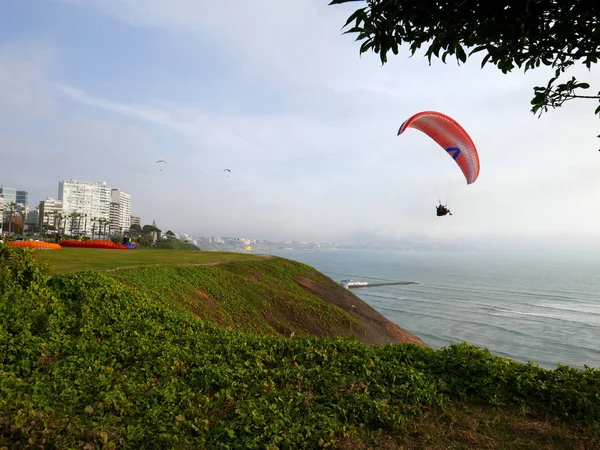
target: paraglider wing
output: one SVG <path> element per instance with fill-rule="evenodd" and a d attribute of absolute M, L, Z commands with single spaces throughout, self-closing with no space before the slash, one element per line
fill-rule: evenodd
<path fill-rule="evenodd" d="M 158 163 L 162 163 L 160 162 L 167 164 L 167 162 L 163 160 L 159 160 L 155 162 Z"/>
<path fill-rule="evenodd" d="M 231 170 L 229 169 L 224 169 L 224 172 L 231 172 Z"/>
<path fill-rule="evenodd" d="M 426 111 L 415 114 L 402 124 L 397 134 L 398 135 L 402 134 L 407 128 L 414 128 L 426 134 L 441 146 L 455 161 L 462 171 L 468 184 L 474 183 L 479 174 L 480 168 L 479 158 L 475 145 L 467 133 L 458 122 L 446 115 L 435 111 Z"/>

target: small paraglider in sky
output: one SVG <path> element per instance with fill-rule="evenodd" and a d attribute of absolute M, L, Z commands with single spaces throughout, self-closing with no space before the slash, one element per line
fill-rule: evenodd
<path fill-rule="evenodd" d="M 224 174 L 225 172 L 230 173 L 231 173 L 231 170 L 227 168 L 223 170 Z M 229 176 L 227 173 L 227 178 Z"/>
<path fill-rule="evenodd" d="M 478 153 L 474 143 L 470 137 L 460 124 L 450 117 L 444 114 L 433 111 L 423 111 L 412 116 L 403 123 L 399 129 L 397 135 L 402 134 L 407 128 L 414 128 L 426 134 L 442 147 L 452 157 L 463 173 L 468 184 L 474 183 L 478 177 L 480 169 L 480 165 Z M 436 208 L 437 216 L 453 215 L 448 208 L 440 202 Z"/>
<path fill-rule="evenodd" d="M 156 164 L 160 163 L 164 163 L 166 166 L 167 162 L 163 160 L 159 160 L 155 162 L 157 163 Z M 162 171 L 162 168 L 159 170 Z"/>

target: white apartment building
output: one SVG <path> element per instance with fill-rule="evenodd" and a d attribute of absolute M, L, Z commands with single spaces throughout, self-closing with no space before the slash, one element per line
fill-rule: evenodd
<path fill-rule="evenodd" d="M 72 179 L 68 180 L 59 181 L 58 198 L 62 203 L 63 215 L 68 215 L 74 213 L 82 214 L 82 219 L 78 221 L 77 227 L 81 233 L 87 234 L 91 234 L 92 228 L 95 223 L 94 219 L 100 219 L 109 220 L 111 207 L 111 188 L 104 182 L 83 182 Z M 67 233 L 71 227 L 67 224 Z"/>
<path fill-rule="evenodd" d="M 44 200 L 40 202 L 39 211 L 40 211 L 39 220 L 40 221 L 39 226 L 40 230 L 58 229 L 59 225 L 60 217 L 63 213 L 63 206 L 62 201 L 49 197 Z"/>
<path fill-rule="evenodd" d="M 130 226 L 131 198 L 130 194 L 125 193 L 119 189 L 112 189 L 111 193 L 110 216 L 111 222 L 109 226 L 111 233 L 121 233 L 129 231 Z"/>
<path fill-rule="evenodd" d="M 135 224 L 136 225 L 140 225 L 141 227 L 141 218 L 137 216 L 130 216 L 130 227 Z"/>

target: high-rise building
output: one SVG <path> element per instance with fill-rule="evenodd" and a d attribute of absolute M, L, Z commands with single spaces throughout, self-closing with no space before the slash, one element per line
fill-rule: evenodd
<path fill-rule="evenodd" d="M 106 183 L 94 182 L 83 182 L 72 179 L 68 180 L 59 181 L 58 200 L 62 201 L 63 215 L 70 215 L 71 219 L 66 222 L 66 228 L 67 232 L 78 232 L 86 234 L 90 234 L 94 226 L 99 219 L 108 221 L 110 219 L 111 189 Z M 72 217 L 73 212 L 79 215 L 76 219 Z"/>
<path fill-rule="evenodd" d="M 111 222 L 109 226 L 112 233 L 122 233 L 128 231 L 130 227 L 131 198 L 130 194 L 125 193 L 119 189 L 112 189 L 111 195 L 110 216 L 110 220 Z"/>
<path fill-rule="evenodd" d="M 3 213 L 2 218 L 4 222 L 8 221 L 10 213 L 10 203 L 16 203 L 17 199 L 16 195 L 17 191 L 13 188 L 8 188 L 0 185 L 0 194 L 3 198 Z"/>
<path fill-rule="evenodd" d="M 0 215 L 0 222 L 7 225 L 2 227 L 6 231 L 10 229 L 12 233 L 17 229 L 23 227 L 28 210 L 27 203 L 27 191 L 17 191 L 17 189 L 0 186 L 0 196 L 3 198 L 2 203 L 2 212 Z M 21 192 L 21 196 L 17 194 Z M 24 199 L 25 203 L 21 203 Z"/>
<path fill-rule="evenodd" d="M 2 186 L 0 186 L 0 195 L 2 195 L 4 199 L 4 204 L 7 205 L 13 202 L 17 204 L 17 190 L 13 188 L 9 188 Z"/>
<path fill-rule="evenodd" d="M 28 203 L 28 195 L 27 191 L 22 191 L 11 188 L 0 186 L 0 197 L 2 198 L 0 208 L 3 211 L 0 214 L 0 222 L 4 222 L 8 224 L 9 220 L 11 223 L 11 231 L 15 231 L 13 225 L 22 230 L 26 221 L 25 219 L 29 212 Z"/>
<path fill-rule="evenodd" d="M 49 197 L 47 199 L 40 202 L 39 209 L 40 212 L 39 217 L 39 228 L 43 231 L 52 229 L 57 230 L 60 225 L 61 216 L 63 211 L 62 202 L 53 198 Z"/>
<path fill-rule="evenodd" d="M 28 206 L 28 193 L 27 191 L 17 190 L 16 193 L 16 202 L 17 204 L 21 204 L 25 206 Z"/>
<path fill-rule="evenodd" d="M 141 218 L 136 216 L 130 216 L 130 227 L 135 224 L 141 226 Z"/>

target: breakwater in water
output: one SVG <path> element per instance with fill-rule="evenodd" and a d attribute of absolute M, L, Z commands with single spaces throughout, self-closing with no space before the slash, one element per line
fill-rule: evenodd
<path fill-rule="evenodd" d="M 409 285 L 418 284 L 417 282 L 409 281 L 403 281 L 381 282 L 365 282 L 350 280 L 342 280 L 341 283 L 342 286 L 348 289 L 351 289 L 365 287 L 388 286 L 395 285 Z"/>

